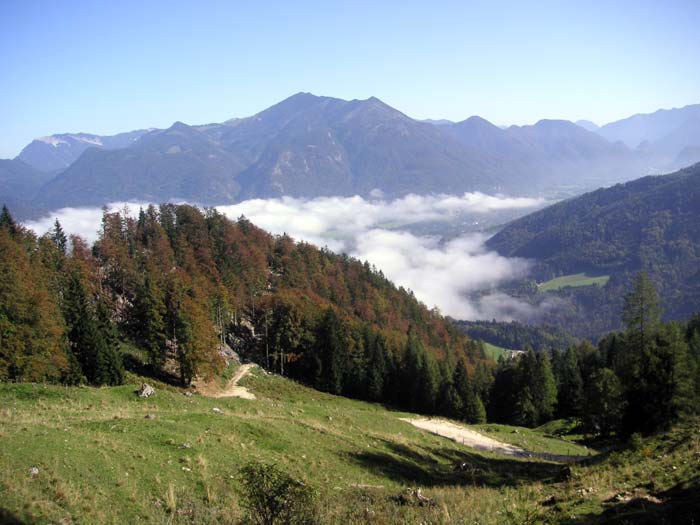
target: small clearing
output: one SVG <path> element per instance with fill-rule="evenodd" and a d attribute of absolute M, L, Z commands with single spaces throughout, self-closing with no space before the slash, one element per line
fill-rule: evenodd
<path fill-rule="evenodd" d="M 237 385 L 245 377 L 246 377 L 256 365 L 252 364 L 242 364 L 228 383 L 223 389 L 220 388 L 213 383 L 203 384 L 197 386 L 198 391 L 203 395 L 214 398 L 236 397 L 253 400 L 257 397 L 245 387 Z"/>
<path fill-rule="evenodd" d="M 445 420 L 424 418 L 401 418 L 401 420 L 409 423 L 421 429 L 452 440 L 456 442 L 475 449 L 519 457 L 534 457 L 559 462 L 576 462 L 587 456 L 560 455 L 529 451 L 514 445 L 501 442 L 465 427 Z"/>
<path fill-rule="evenodd" d="M 543 292 L 553 291 L 568 287 L 597 286 L 604 287 L 610 279 L 609 275 L 594 276 L 590 276 L 585 273 L 577 273 L 558 277 L 542 283 L 537 284 L 538 289 Z"/>

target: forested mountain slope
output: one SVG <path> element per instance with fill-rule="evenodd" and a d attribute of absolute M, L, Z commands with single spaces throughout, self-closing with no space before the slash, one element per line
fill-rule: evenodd
<path fill-rule="evenodd" d="M 39 239 L 15 223 L 5 208 L 0 219 L 0 323 L 0 380 L 104 384 L 120 384 L 124 378 L 123 364 L 187 386 L 196 377 L 215 376 L 223 367 L 222 351 L 228 346 L 268 369 L 332 393 L 394 404 L 427 413 L 446 413 L 455 417 L 482 420 L 492 364 L 485 358 L 482 349 L 440 315 L 426 308 L 408 291 L 396 287 L 371 265 L 262 231 L 242 217 L 234 223 L 214 210 L 201 211 L 191 206 L 163 205 L 142 210 L 136 219 L 122 213 L 105 213 L 98 241 L 91 247 L 78 237 L 69 242 L 59 225 Z M 467 401 L 476 412 L 465 412 Z"/>
<path fill-rule="evenodd" d="M 558 276 L 586 272 L 591 275 L 609 275 L 611 280 L 602 288 L 593 286 L 565 289 L 561 294 L 578 298 L 581 319 L 589 315 L 602 322 L 594 328 L 601 332 L 619 326 L 621 291 L 628 288 L 633 275 L 642 269 L 649 273 L 660 293 L 666 318 L 681 319 L 700 309 L 700 163 L 670 175 L 650 177 L 600 190 L 557 204 L 513 222 L 489 240 L 486 245 L 504 255 L 530 258 L 536 260 L 535 278 L 541 282 Z"/>

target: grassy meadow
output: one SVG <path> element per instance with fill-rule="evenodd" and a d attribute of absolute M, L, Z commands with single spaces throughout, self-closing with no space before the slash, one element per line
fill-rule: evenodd
<path fill-rule="evenodd" d="M 700 433 L 695 423 L 627 451 L 598 454 L 570 439 L 564 426 L 528 429 L 489 424 L 472 427 L 488 436 L 535 451 L 565 454 L 593 454 L 587 464 L 563 465 L 535 459 L 521 459 L 476 451 L 423 431 L 398 419 L 411 416 L 376 405 L 324 394 L 259 370 L 242 381 L 259 399 L 210 399 L 155 382 L 156 396 L 144 400 L 134 395 L 141 378 L 131 376 L 131 385 L 107 388 L 81 388 L 34 384 L 0 384 L 0 523 L 228 524 L 242 522 L 238 491 L 240 467 L 252 460 L 272 462 L 296 478 L 307 481 L 317 492 L 318 522 L 343 524 L 454 523 L 596 523 L 611 516 L 639 514 L 641 508 L 667 512 L 661 492 L 686 490 L 697 496 L 697 474 L 700 463 Z M 401 504 L 397 497 L 409 487 L 419 487 L 435 504 L 424 506 Z M 456 463 L 464 463 L 466 467 L 455 471 Z"/>
<path fill-rule="evenodd" d="M 537 285 L 539 290 L 543 292 L 558 290 L 567 287 L 579 287 L 596 285 L 602 287 L 606 285 L 610 278 L 608 275 L 598 276 L 589 276 L 584 273 L 577 273 L 558 277 Z"/>

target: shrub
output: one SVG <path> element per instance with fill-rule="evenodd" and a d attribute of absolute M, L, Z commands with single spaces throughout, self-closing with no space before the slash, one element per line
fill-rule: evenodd
<path fill-rule="evenodd" d="M 257 462 L 250 462 L 242 468 L 240 474 L 240 486 L 241 506 L 246 510 L 246 522 L 258 525 L 308 525 L 315 523 L 315 492 L 311 487 L 300 481 L 294 479 L 280 469 L 276 465 Z"/>
<path fill-rule="evenodd" d="M 640 433 L 633 433 L 630 437 L 628 442 L 629 448 L 635 451 L 639 451 L 642 447 L 643 443 L 643 439 Z"/>

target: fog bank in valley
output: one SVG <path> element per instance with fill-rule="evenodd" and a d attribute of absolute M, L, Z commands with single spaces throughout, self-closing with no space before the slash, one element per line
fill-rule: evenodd
<path fill-rule="evenodd" d="M 285 197 L 277 199 L 253 199 L 233 205 L 217 206 L 217 210 L 234 220 L 243 215 L 260 227 L 275 234 L 283 234 L 370 262 L 398 285 L 413 290 L 417 298 L 430 307 L 437 306 L 442 313 L 461 319 L 527 319 L 535 314 L 533 307 L 497 291 L 498 284 L 527 275 L 531 263 L 523 259 L 507 258 L 483 248 L 486 235 L 479 233 L 467 233 L 449 238 L 415 233 L 417 226 L 428 223 L 441 223 L 446 227 L 464 218 L 486 217 L 497 212 L 521 210 L 523 214 L 542 205 L 543 200 L 486 195 L 481 193 L 466 193 L 462 195 L 412 195 L 388 201 L 377 195 L 369 199 L 358 197 L 327 197 L 308 199 Z M 25 225 L 41 235 L 50 229 L 56 217 L 68 233 L 80 235 L 91 241 L 97 238 L 102 212 L 101 208 L 62 208 L 36 221 L 27 221 Z M 126 203 L 130 213 L 134 214 L 147 203 Z M 111 211 L 124 209 L 125 203 L 112 203 L 108 207 Z"/>

